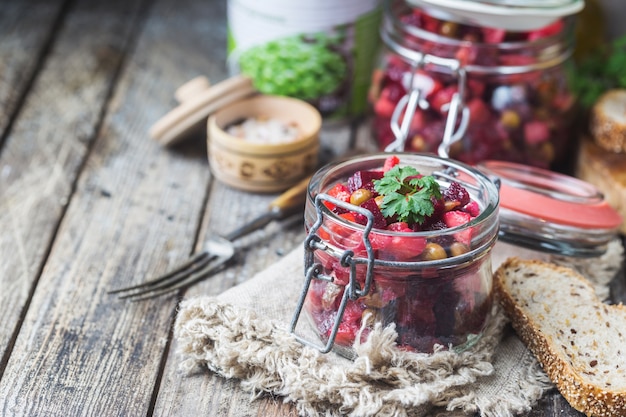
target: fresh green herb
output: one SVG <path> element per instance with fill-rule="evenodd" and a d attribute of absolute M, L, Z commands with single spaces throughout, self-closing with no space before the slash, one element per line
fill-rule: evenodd
<path fill-rule="evenodd" d="M 618 88 L 626 88 L 626 35 L 615 40 L 605 48 L 598 48 L 583 58 L 578 62 L 573 63 L 570 73 L 569 79 L 572 90 L 576 95 L 581 105 L 587 109 L 591 108 L 601 95 L 609 89 Z"/>
<path fill-rule="evenodd" d="M 300 35 L 279 39 L 255 46 L 243 52 L 239 59 L 240 68 L 242 73 L 250 76 L 254 81 L 255 87 L 262 93 L 297 97 L 306 100 L 314 100 L 336 91 L 344 80 L 348 71 L 348 66 L 342 55 L 336 52 L 337 46 L 341 41 L 341 37 L 329 36 L 321 33 L 304 36 Z"/>
<path fill-rule="evenodd" d="M 425 218 L 433 214 L 434 208 L 432 197 L 439 199 L 441 195 L 439 185 L 432 176 L 422 176 L 414 167 L 397 165 L 390 170 L 386 172 L 382 179 L 374 181 L 374 186 L 377 193 L 384 196 L 381 207 L 382 214 L 386 217 L 396 216 L 398 221 L 410 223 L 423 223 Z"/>

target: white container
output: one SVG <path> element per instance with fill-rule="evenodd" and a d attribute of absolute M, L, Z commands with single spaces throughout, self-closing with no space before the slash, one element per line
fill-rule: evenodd
<path fill-rule="evenodd" d="M 228 63 L 231 73 L 240 73 L 250 76 L 258 90 L 266 94 L 291 96 L 311 102 L 325 117 L 342 118 L 363 114 L 367 107 L 367 93 L 379 43 L 378 34 L 381 12 L 379 0 L 323 0 L 317 1 L 295 0 L 228 0 Z"/>

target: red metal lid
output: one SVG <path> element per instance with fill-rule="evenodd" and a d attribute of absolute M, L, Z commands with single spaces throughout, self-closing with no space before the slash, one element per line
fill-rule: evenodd
<path fill-rule="evenodd" d="M 508 162 L 494 161 L 486 161 L 477 166 L 489 176 L 495 176 L 500 179 L 500 207 L 533 217 L 539 221 L 586 229 L 616 229 L 622 224 L 622 216 L 605 201 L 602 194 L 592 185 L 579 179 L 543 169 Z"/>

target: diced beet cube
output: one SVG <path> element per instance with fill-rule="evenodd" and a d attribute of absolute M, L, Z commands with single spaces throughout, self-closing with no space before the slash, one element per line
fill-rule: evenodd
<path fill-rule="evenodd" d="M 426 31 L 434 33 L 438 33 L 439 31 L 440 21 L 426 13 L 421 12 L 419 18 L 420 16 L 421 25 Z"/>
<path fill-rule="evenodd" d="M 360 322 L 363 310 L 366 308 L 361 302 L 350 301 L 347 305 L 343 315 L 342 320 L 345 323 L 356 323 Z"/>
<path fill-rule="evenodd" d="M 462 65 L 474 64 L 479 56 L 479 52 L 477 47 L 471 44 L 465 44 L 460 46 L 455 54 L 455 58 L 460 61 Z"/>
<path fill-rule="evenodd" d="M 482 124 L 488 122 L 491 116 L 491 114 L 487 105 L 482 99 L 478 98 L 474 98 L 467 103 L 467 107 L 470 113 L 469 120 L 469 124 Z"/>
<path fill-rule="evenodd" d="M 458 90 L 457 85 L 451 85 L 442 89 L 435 93 L 429 101 L 432 108 L 436 111 L 441 112 L 441 107 L 451 102 L 452 97 Z"/>
<path fill-rule="evenodd" d="M 367 218 L 363 215 L 359 213 L 355 212 L 349 212 L 341 214 L 339 216 L 351 222 L 363 225 L 367 224 Z"/>
<path fill-rule="evenodd" d="M 398 165 L 400 161 L 398 157 L 394 155 L 387 157 L 384 163 L 383 170 L 383 172 L 386 172 L 393 168 L 394 166 Z"/>
<path fill-rule="evenodd" d="M 416 258 L 423 252 L 427 244 L 426 239 L 420 236 L 393 236 L 372 232 L 370 237 L 373 248 L 378 251 L 380 257 L 384 259 L 402 261 L 408 261 Z M 409 228 L 406 232 L 411 232 Z"/>
<path fill-rule="evenodd" d="M 393 223 L 392 223 L 387 226 L 387 230 L 391 231 L 400 232 L 411 232 L 413 231 L 406 222 L 395 222 Z"/>
<path fill-rule="evenodd" d="M 382 171 L 366 170 L 355 172 L 348 180 L 348 189 L 350 193 L 354 192 L 358 189 L 362 188 L 366 189 L 370 191 L 374 191 L 374 187 L 372 181 L 377 180 L 382 178 L 384 174 Z"/>
<path fill-rule="evenodd" d="M 342 183 L 338 183 L 330 189 L 326 194 L 339 200 L 345 202 L 349 202 L 350 200 L 351 193 L 346 185 Z M 333 203 L 328 201 L 324 201 L 324 205 L 329 209 L 335 211 L 339 208 Z M 339 210 L 344 212 L 346 210 Z"/>
<path fill-rule="evenodd" d="M 374 116 L 372 129 L 373 127 L 374 134 L 378 139 L 378 144 L 381 149 L 383 149 L 390 143 L 395 140 L 395 136 L 391 128 L 389 118 L 375 117 Z"/>
<path fill-rule="evenodd" d="M 434 222 L 428 226 L 428 229 L 423 229 L 426 230 L 444 230 L 448 228 L 448 227 L 444 222 L 443 220 L 439 220 Z"/>
<path fill-rule="evenodd" d="M 444 213 L 443 220 L 447 227 L 450 228 L 460 226 L 465 224 L 471 221 L 471 217 L 470 214 L 463 211 L 457 210 L 454 210 Z M 470 246 L 471 242 L 472 230 L 473 229 L 469 228 L 468 229 L 455 233 L 454 236 L 457 241 L 466 245 Z"/>
<path fill-rule="evenodd" d="M 482 27 L 483 42 L 488 43 L 497 44 L 503 42 L 506 36 L 506 30 L 502 29 Z"/>
<path fill-rule="evenodd" d="M 344 198 L 345 194 L 349 194 L 349 193 L 348 189 L 346 185 L 342 183 L 338 183 L 330 189 L 330 190 L 326 193 L 331 196 L 339 199 L 343 201 L 349 201 L 349 195 L 348 195 L 348 199 Z"/>
<path fill-rule="evenodd" d="M 407 66 L 400 56 L 394 54 L 386 57 L 386 69 L 384 72 L 384 77 L 383 81 L 385 85 L 392 83 L 397 83 L 401 85 Z"/>
<path fill-rule="evenodd" d="M 397 104 L 391 102 L 390 100 L 382 96 L 376 100 L 373 109 L 376 115 L 382 117 L 387 118 L 391 118 Z"/>
<path fill-rule="evenodd" d="M 410 135 L 421 130 L 425 127 L 428 122 L 427 113 L 424 111 L 418 108 L 415 112 L 411 120 L 409 128 Z"/>
<path fill-rule="evenodd" d="M 374 111 L 379 117 L 390 118 L 394 111 L 397 103 L 406 93 L 406 92 L 400 82 L 388 82 L 382 89 L 376 98 L 374 104 Z"/>
<path fill-rule="evenodd" d="M 460 206 L 466 206 L 470 201 L 470 197 L 468 192 L 459 182 L 453 181 L 447 189 L 443 192 L 443 196 L 445 200 L 452 201 L 458 201 Z"/>
<path fill-rule="evenodd" d="M 406 96 L 406 91 L 401 83 L 393 82 L 395 83 L 389 83 L 385 86 L 381 92 L 381 97 L 386 99 L 395 105 L 405 94 Z"/>
<path fill-rule="evenodd" d="M 337 332 L 335 342 L 340 345 L 349 346 L 353 343 L 361 326 L 361 317 L 365 307 L 362 303 L 349 301 L 347 305 Z M 331 329 L 330 328 L 327 337 L 329 337 Z"/>
<path fill-rule="evenodd" d="M 453 210 L 448 212 L 444 213 L 443 217 L 443 221 L 449 229 L 451 228 L 463 225 L 467 223 L 472 219 L 469 213 L 464 212 L 457 210 Z"/>
<path fill-rule="evenodd" d="M 525 123 L 524 128 L 525 141 L 529 144 L 536 145 L 546 141 L 550 138 L 550 131 L 548 125 L 544 122 L 535 120 Z"/>
<path fill-rule="evenodd" d="M 422 237 L 413 236 L 411 237 L 394 237 L 392 241 L 393 250 L 397 254 L 398 260 L 408 260 L 413 259 L 423 253 L 427 243 L 426 239 Z"/>
<path fill-rule="evenodd" d="M 444 120 L 437 119 L 429 121 L 429 122 L 421 132 L 421 135 L 427 144 L 433 147 L 432 149 L 436 150 L 444 134 L 445 124 Z"/>
<path fill-rule="evenodd" d="M 470 94 L 474 97 L 480 97 L 482 96 L 484 92 L 486 87 L 485 82 L 479 80 L 473 79 L 469 79 L 467 80 L 466 80 Z"/>
<path fill-rule="evenodd" d="M 438 244 L 445 248 L 449 247 L 455 240 L 455 238 L 449 235 L 445 234 L 441 234 L 432 238 L 433 242 Z M 430 224 L 424 226 L 422 230 L 425 231 L 429 231 L 444 230 L 448 228 L 448 226 L 441 219 Z"/>
<path fill-rule="evenodd" d="M 463 207 L 463 211 L 469 213 L 471 217 L 477 217 L 480 213 L 480 208 L 477 202 L 476 201 L 472 201 Z"/>
<path fill-rule="evenodd" d="M 440 221 L 441 217 L 445 211 L 445 202 L 443 198 L 437 199 L 431 196 L 431 201 L 433 205 L 433 213 L 425 218 L 421 225 L 417 223 L 413 225 L 413 231 L 432 230 L 438 230 L 436 229 L 432 229 L 431 225 Z"/>
<path fill-rule="evenodd" d="M 405 297 L 402 303 L 398 303 L 397 323 L 407 328 L 406 330 L 414 330 L 419 336 L 433 335 L 436 328 L 436 318 L 432 309 L 435 299 L 430 295 L 419 292 L 413 297 Z M 425 286 L 421 286 L 425 290 L 429 289 Z"/>
<path fill-rule="evenodd" d="M 436 318 L 436 335 L 450 335 L 454 334 L 454 328 L 457 321 L 456 313 L 455 309 L 448 308 L 451 306 L 458 306 L 460 298 L 459 294 L 452 285 L 446 285 L 441 288 L 436 301 L 433 306 L 433 311 Z"/>
<path fill-rule="evenodd" d="M 387 226 L 387 222 L 385 218 L 379 208 L 374 199 L 369 199 L 362 203 L 361 207 L 366 209 L 373 213 L 374 218 L 374 222 L 373 227 L 379 229 L 385 229 Z"/>

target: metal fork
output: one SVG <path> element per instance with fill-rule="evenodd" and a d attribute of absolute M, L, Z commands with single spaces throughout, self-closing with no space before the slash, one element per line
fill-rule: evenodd
<path fill-rule="evenodd" d="M 140 284 L 109 291 L 109 294 L 121 294 L 119 298 L 137 301 L 155 297 L 195 284 L 224 267 L 235 255 L 235 241 L 240 238 L 267 225 L 275 220 L 287 219 L 285 223 L 291 223 L 295 220 L 302 219 L 302 213 L 306 192 L 310 177 L 307 177 L 272 201 L 265 213 L 224 236 L 212 236 L 206 242 L 202 251 L 197 253 L 165 274 Z"/>

